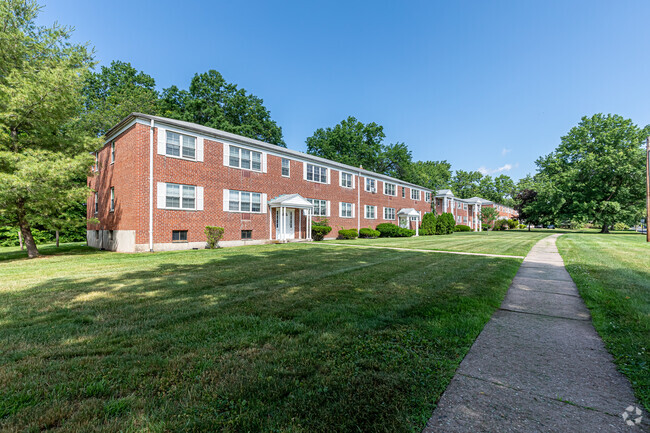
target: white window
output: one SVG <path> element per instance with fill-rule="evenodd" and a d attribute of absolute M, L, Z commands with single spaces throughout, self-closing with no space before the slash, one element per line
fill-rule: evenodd
<path fill-rule="evenodd" d="M 258 193 L 242 191 L 229 190 L 229 204 L 228 210 L 234 212 L 242 212 L 261 213 L 261 193 Z"/>
<path fill-rule="evenodd" d="M 385 195 L 396 196 L 397 194 L 397 187 L 395 184 L 389 183 L 384 182 L 384 193 Z"/>
<path fill-rule="evenodd" d="M 463 209 L 466 210 L 468 209 L 468 206 L 465 202 L 463 205 Z"/>
<path fill-rule="evenodd" d="M 462 209 L 462 204 L 461 202 L 457 202 L 457 207 L 458 209 Z"/>
<path fill-rule="evenodd" d="M 365 181 L 365 191 L 373 193 L 376 193 L 376 181 L 373 179 L 366 178 Z"/>
<path fill-rule="evenodd" d="M 256 171 L 262 171 L 262 156 L 261 152 L 258 152 L 233 146 L 229 146 L 229 165 L 230 167 Z"/>
<path fill-rule="evenodd" d="M 353 216 L 353 204 L 349 203 L 339 203 L 340 217 L 348 218 L 352 218 Z"/>
<path fill-rule="evenodd" d="M 115 161 L 115 141 L 112 141 L 111 144 L 111 163 L 112 165 Z"/>
<path fill-rule="evenodd" d="M 395 220 L 395 208 L 385 207 L 384 208 L 384 219 L 387 220 Z"/>
<path fill-rule="evenodd" d="M 306 180 L 321 183 L 328 183 L 327 180 L 328 170 L 326 167 L 318 166 L 311 164 L 306 164 Z"/>
<path fill-rule="evenodd" d="M 376 219 L 376 206 L 366 205 L 365 208 L 365 218 L 368 219 Z"/>
<path fill-rule="evenodd" d="M 196 209 L 196 187 L 194 186 L 166 183 L 166 192 L 165 207 L 172 209 Z"/>
<path fill-rule="evenodd" d="M 285 158 L 282 158 L 281 165 L 281 173 L 283 177 L 290 177 L 290 160 Z"/>
<path fill-rule="evenodd" d="M 414 200 L 420 200 L 420 192 L 419 190 L 411 189 L 411 199 Z"/>
<path fill-rule="evenodd" d="M 170 131 L 166 131 L 166 155 L 195 160 L 196 158 L 196 137 L 181 134 Z"/>
<path fill-rule="evenodd" d="M 431 198 L 431 194 L 430 192 L 426 192 L 425 195 L 425 200 L 426 202 L 430 202 Z"/>
<path fill-rule="evenodd" d="M 352 188 L 353 186 L 353 177 L 352 173 L 340 172 L 340 186 L 346 188 Z"/>
<path fill-rule="evenodd" d="M 468 220 L 468 219 L 467 217 L 463 217 L 463 223 L 466 224 L 467 224 Z"/>
<path fill-rule="evenodd" d="M 98 194 L 96 191 L 94 194 L 94 213 L 97 214 L 98 214 L 98 204 L 99 206 L 98 199 Z"/>
<path fill-rule="evenodd" d="M 111 187 L 110 192 L 110 212 L 112 212 L 114 211 L 115 197 L 114 191 L 114 187 Z"/>
<path fill-rule="evenodd" d="M 314 206 L 313 211 L 313 215 L 316 216 L 327 216 L 327 201 L 323 200 L 313 199 L 306 199 Z"/>

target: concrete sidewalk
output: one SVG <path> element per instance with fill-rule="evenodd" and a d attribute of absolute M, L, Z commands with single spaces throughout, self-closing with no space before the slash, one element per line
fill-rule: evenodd
<path fill-rule="evenodd" d="M 495 313 L 471 348 L 439 402 L 424 432 L 628 432 L 650 431 L 647 414 L 643 411 L 641 425 L 628 426 L 622 415 L 632 405 L 628 420 L 637 420 L 636 407 L 641 408 L 634 396 L 628 380 L 618 371 L 591 323 L 590 316 L 555 246 L 558 235 L 552 235 L 538 242 L 526 257 L 511 285 L 500 310 Z"/>

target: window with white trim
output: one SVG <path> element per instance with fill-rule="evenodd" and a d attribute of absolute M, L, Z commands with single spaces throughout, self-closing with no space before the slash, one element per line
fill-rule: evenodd
<path fill-rule="evenodd" d="M 196 159 L 196 137 L 191 136 L 170 131 L 166 131 L 166 155 L 171 156 L 194 160 Z"/>
<path fill-rule="evenodd" d="M 321 183 L 327 183 L 328 168 L 311 164 L 306 164 L 306 179 L 309 181 Z"/>
<path fill-rule="evenodd" d="M 425 200 L 426 202 L 430 202 L 431 198 L 431 194 L 430 192 L 426 192 L 425 195 Z"/>
<path fill-rule="evenodd" d="M 468 206 L 465 202 L 463 205 L 463 209 L 466 210 L 468 209 Z"/>
<path fill-rule="evenodd" d="M 256 171 L 262 171 L 262 153 L 230 145 L 229 148 L 229 165 L 230 167 Z"/>
<path fill-rule="evenodd" d="M 290 160 L 286 158 L 282 158 L 281 165 L 281 175 L 284 177 L 290 177 Z"/>
<path fill-rule="evenodd" d="M 353 216 L 352 212 L 353 206 L 353 204 L 349 203 L 345 203 L 341 202 L 340 204 L 339 202 L 340 217 L 348 218 L 352 218 Z"/>
<path fill-rule="evenodd" d="M 384 193 L 385 195 L 396 196 L 397 194 L 397 187 L 395 184 L 384 182 Z"/>
<path fill-rule="evenodd" d="M 385 207 L 384 208 L 384 219 L 387 220 L 395 220 L 395 208 Z"/>
<path fill-rule="evenodd" d="M 242 212 L 261 213 L 261 193 L 258 193 L 242 191 L 229 190 L 229 211 L 236 212 Z"/>
<path fill-rule="evenodd" d="M 376 191 L 376 183 L 375 179 L 366 178 L 365 181 L 365 191 L 375 193 Z"/>
<path fill-rule="evenodd" d="M 376 219 L 376 206 L 369 205 L 365 205 L 365 218 L 368 219 Z"/>
<path fill-rule="evenodd" d="M 314 206 L 313 209 L 313 215 L 316 216 L 327 216 L 327 201 L 323 200 L 315 199 L 306 199 Z"/>
<path fill-rule="evenodd" d="M 462 209 L 462 204 L 461 202 L 457 202 L 457 207 L 458 209 Z"/>
<path fill-rule="evenodd" d="M 352 173 L 340 172 L 340 186 L 346 188 L 352 188 L 353 184 L 353 177 Z"/>
<path fill-rule="evenodd" d="M 166 188 L 165 207 L 171 209 L 187 209 L 191 210 L 196 209 L 196 186 L 166 183 Z"/>
<path fill-rule="evenodd" d="M 415 189 L 411 189 L 411 199 L 414 200 L 420 200 L 420 191 Z"/>
<path fill-rule="evenodd" d="M 112 165 L 115 161 L 115 143 L 114 139 L 111 143 L 111 163 Z"/>
<path fill-rule="evenodd" d="M 110 190 L 110 212 L 114 212 L 115 197 L 114 188 L 115 187 L 111 187 Z"/>

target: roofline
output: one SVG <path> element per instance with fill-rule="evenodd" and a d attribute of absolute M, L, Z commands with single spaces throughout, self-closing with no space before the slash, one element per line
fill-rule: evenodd
<path fill-rule="evenodd" d="M 275 152 L 291 155 L 299 158 L 337 167 L 345 171 L 352 172 L 370 177 L 389 181 L 416 188 L 426 192 L 435 193 L 435 191 L 425 187 L 388 176 L 316 156 L 271 144 L 265 142 L 194 123 L 141 113 L 133 112 L 123 119 L 117 124 L 106 132 L 105 136 L 108 141 L 128 123 L 139 118 L 141 118 L 192 130 L 205 135 L 210 135 L 219 139 L 224 139 L 242 144 L 255 146 Z"/>

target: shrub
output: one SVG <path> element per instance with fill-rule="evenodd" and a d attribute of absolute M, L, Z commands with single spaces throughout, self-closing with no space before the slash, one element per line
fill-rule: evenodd
<path fill-rule="evenodd" d="M 454 232 L 456 223 L 452 214 L 450 213 L 444 213 L 437 217 L 436 222 L 436 235 L 443 235 L 450 234 Z"/>
<path fill-rule="evenodd" d="M 355 239 L 358 237 L 358 233 L 356 229 L 342 229 L 338 231 L 338 239 Z"/>
<path fill-rule="evenodd" d="M 415 235 L 415 230 L 408 229 L 404 228 L 398 228 L 397 237 L 411 237 Z"/>
<path fill-rule="evenodd" d="M 400 229 L 397 225 L 390 223 L 382 223 L 377 225 L 376 230 L 380 232 L 380 237 L 397 237 Z"/>
<path fill-rule="evenodd" d="M 207 238 L 208 249 L 212 249 L 219 248 L 218 244 L 222 237 L 224 233 L 224 228 L 222 227 L 210 226 L 206 226 L 204 232 Z"/>
<path fill-rule="evenodd" d="M 509 226 L 508 223 L 508 221 L 503 219 L 498 219 L 500 220 L 495 221 L 493 228 L 494 231 L 500 230 L 503 231 L 507 230 Z"/>
<path fill-rule="evenodd" d="M 519 224 L 518 227 L 520 229 L 525 229 L 528 227 L 524 224 Z"/>
<path fill-rule="evenodd" d="M 420 228 L 420 233 L 424 235 L 436 235 L 436 215 L 431 212 L 424 214 Z"/>
<path fill-rule="evenodd" d="M 460 224 L 455 226 L 455 231 L 458 232 L 467 232 L 471 231 L 471 228 L 469 226 Z"/>
<path fill-rule="evenodd" d="M 624 223 L 618 222 L 614 224 L 614 230 L 619 231 L 621 231 L 629 229 L 629 226 Z"/>
<path fill-rule="evenodd" d="M 508 227 L 510 229 L 516 229 L 518 225 L 518 221 L 513 219 L 511 219 L 507 221 Z"/>
<path fill-rule="evenodd" d="M 312 221 L 312 239 L 315 241 L 322 241 L 326 235 L 330 233 L 333 228 L 326 224 L 329 222 L 325 220 L 323 221 Z"/>
<path fill-rule="evenodd" d="M 378 230 L 374 230 L 370 228 L 363 228 L 359 230 L 359 237 L 362 238 L 376 238 L 380 236 L 380 232 Z"/>

